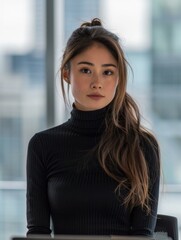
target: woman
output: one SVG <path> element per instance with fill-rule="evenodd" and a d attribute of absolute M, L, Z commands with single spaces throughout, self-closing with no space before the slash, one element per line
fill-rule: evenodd
<path fill-rule="evenodd" d="M 136 104 L 126 91 L 127 79 L 127 62 L 117 36 L 103 28 L 100 20 L 96 18 L 89 22 L 83 23 L 80 28 L 75 30 L 68 41 L 63 56 L 61 68 L 61 82 L 63 94 L 66 102 L 64 82 L 68 83 L 74 97 L 74 101 L 70 119 L 62 125 L 35 134 L 30 141 L 28 149 L 27 166 L 27 206 L 28 234 L 51 234 L 50 217 L 52 221 L 53 234 L 102 235 L 140 235 L 151 236 L 154 231 L 157 214 L 160 169 L 159 148 L 156 140 L 152 134 L 140 125 L 140 114 Z"/>

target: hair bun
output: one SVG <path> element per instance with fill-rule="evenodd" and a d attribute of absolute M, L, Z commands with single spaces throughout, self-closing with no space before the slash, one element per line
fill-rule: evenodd
<path fill-rule="evenodd" d="M 94 18 L 94 20 L 93 18 L 91 22 L 84 22 L 83 25 L 82 23 L 80 27 L 87 27 L 98 26 L 102 26 L 101 20 L 98 18 Z"/>

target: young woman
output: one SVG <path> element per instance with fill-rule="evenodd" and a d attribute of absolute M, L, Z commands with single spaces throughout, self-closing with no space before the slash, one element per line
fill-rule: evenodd
<path fill-rule="evenodd" d="M 117 36 L 102 27 L 100 20 L 96 18 L 89 22 L 83 23 L 80 28 L 75 30 L 68 41 L 63 56 L 61 68 L 61 81 L 63 94 L 66 101 L 64 82 L 68 83 L 74 97 L 74 101 L 70 119 L 63 124 L 35 134 L 29 142 L 27 162 L 27 208 L 28 234 L 50 234 L 53 230 L 53 234 L 102 235 L 142 235 L 151 236 L 154 231 L 156 221 L 159 190 L 160 167 L 159 148 L 156 140 L 152 134 L 140 125 L 140 114 L 136 104 L 126 91 L 127 79 L 127 62 Z M 52 231 L 50 227 L 50 218 L 52 222 Z"/>

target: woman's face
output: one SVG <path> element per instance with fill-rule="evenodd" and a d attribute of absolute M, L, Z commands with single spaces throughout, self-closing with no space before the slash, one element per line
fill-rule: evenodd
<path fill-rule="evenodd" d="M 94 44 L 81 53 L 75 56 L 70 62 L 70 68 L 69 73 L 64 73 L 68 75 L 72 93 L 75 100 L 74 104 L 77 109 L 85 111 L 97 110 L 102 108 L 109 104 L 113 99 L 115 95 L 116 90 L 118 83 L 118 65 L 116 60 L 108 49 L 103 44 L 99 43 L 94 43 Z"/>

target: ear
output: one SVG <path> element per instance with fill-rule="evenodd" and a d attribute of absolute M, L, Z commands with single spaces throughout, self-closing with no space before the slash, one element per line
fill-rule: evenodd
<path fill-rule="evenodd" d="M 63 72 L 63 78 L 69 85 L 70 83 L 70 78 L 69 77 L 70 73 L 68 69 L 64 69 Z"/>

